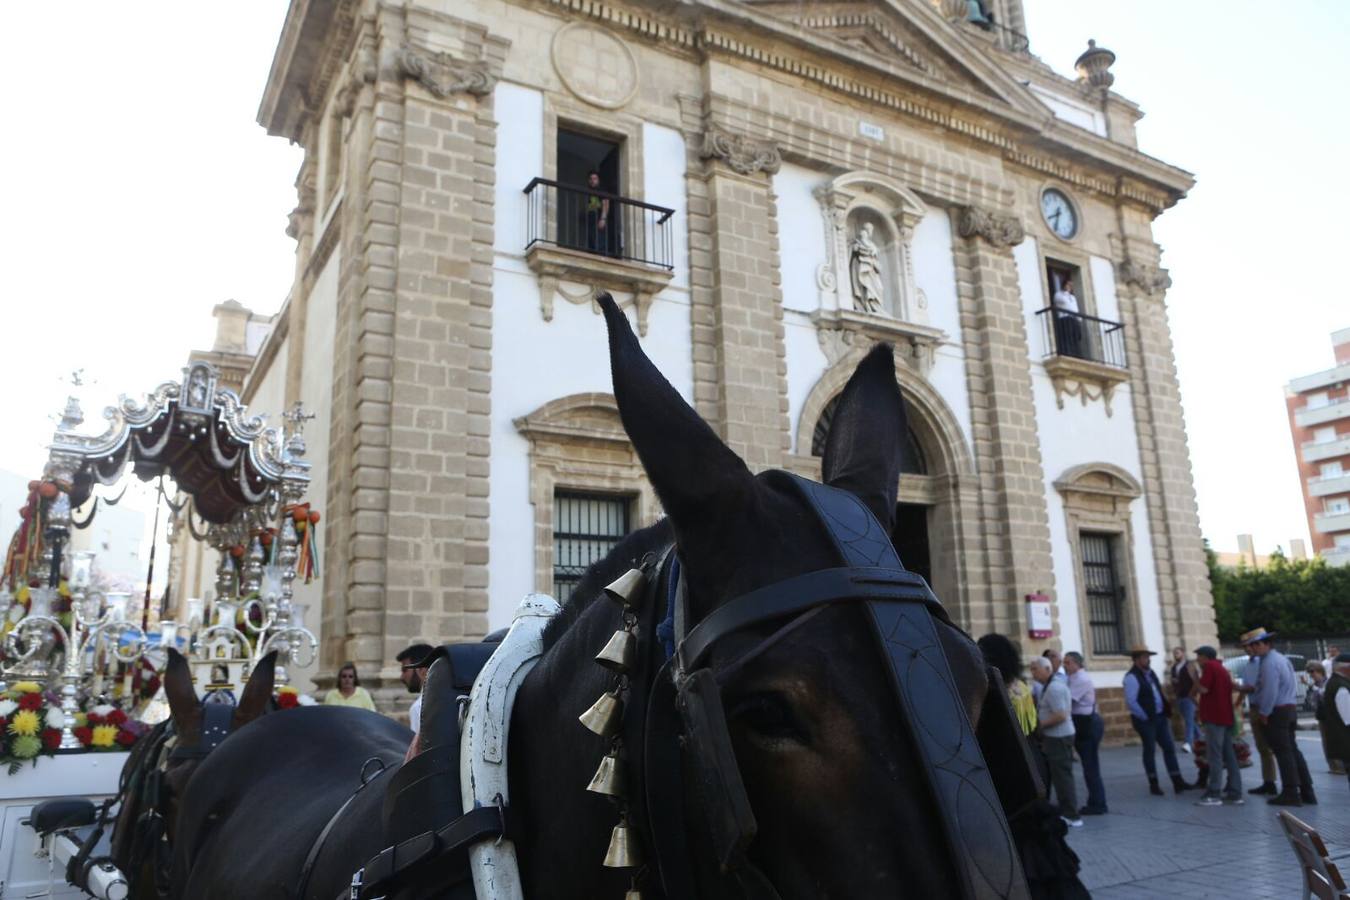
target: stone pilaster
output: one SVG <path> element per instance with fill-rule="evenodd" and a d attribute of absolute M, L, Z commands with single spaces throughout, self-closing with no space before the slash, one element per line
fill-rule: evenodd
<path fill-rule="evenodd" d="M 975 635 L 996 629 L 1026 643 L 1023 594 L 1035 592 L 1055 593 L 1045 484 L 1035 421 L 1026 331 L 1012 247 L 1025 237 L 1016 218 L 968 207 L 957 214 L 957 280 L 972 418 L 974 453 L 979 495 L 979 527 L 971 535 L 986 558 L 987 585 L 969 584 L 969 620 L 966 624 Z"/>
<path fill-rule="evenodd" d="M 344 103 L 351 111 L 336 346 L 330 484 L 330 528 L 326 609 L 332 610 L 330 653 L 355 661 L 363 672 L 380 672 L 380 702 L 402 704 L 394 655 L 408 643 L 478 637 L 486 631 L 493 198 L 495 138 L 491 93 L 506 48 L 473 25 L 426 12 L 383 7 L 367 22 L 360 41 L 378 65 L 371 80 L 358 79 Z M 452 46 L 452 52 L 427 49 L 434 31 L 437 47 Z"/>
<path fill-rule="evenodd" d="M 700 209 L 706 208 L 707 270 L 697 272 L 707 305 L 694 307 L 696 360 L 713 369 L 716 398 L 701 395 L 702 411 L 726 441 L 754 471 L 781 466 L 789 442 L 784 331 L 779 275 L 776 203 L 770 178 L 782 164 L 775 146 L 710 127 L 704 133 L 699 155 L 704 161 L 701 171 Z M 698 360 L 700 339 L 711 339 L 710 359 Z"/>
<path fill-rule="evenodd" d="M 1128 260 L 1117 266 L 1117 293 L 1124 321 L 1133 408 L 1140 449 L 1145 499 L 1147 507 L 1165 642 L 1192 648 L 1201 644 L 1217 645 L 1217 630 L 1199 520 L 1171 338 L 1164 302 L 1165 292 L 1171 283 L 1166 271 L 1151 263 Z M 1157 248 L 1139 241 L 1135 254 L 1156 256 Z"/>

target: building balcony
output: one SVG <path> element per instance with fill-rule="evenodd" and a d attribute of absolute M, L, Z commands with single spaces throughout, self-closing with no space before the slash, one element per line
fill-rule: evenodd
<path fill-rule="evenodd" d="M 1313 523 L 1314 530 L 1321 534 L 1331 534 L 1343 532 L 1350 532 L 1350 511 L 1341 513 L 1319 513 L 1314 516 Z"/>
<path fill-rule="evenodd" d="M 1312 463 L 1344 456 L 1350 456 L 1350 435 L 1343 435 L 1329 441 L 1321 441 L 1305 442 L 1301 448 L 1302 458 L 1305 463 Z"/>
<path fill-rule="evenodd" d="M 1063 409 L 1065 396 L 1077 396 L 1085 407 L 1090 400 L 1102 399 L 1108 416 L 1112 413 L 1112 399 L 1115 388 L 1129 379 L 1124 342 L 1124 326 L 1120 323 L 1082 314 L 1066 312 L 1049 307 L 1036 313 L 1045 349 L 1044 368 L 1054 384 L 1058 408 Z"/>
<path fill-rule="evenodd" d="M 1311 427 L 1336 421 L 1343 418 L 1350 418 L 1350 398 L 1344 398 L 1320 407 L 1305 407 L 1295 410 L 1294 417 L 1295 424 L 1300 427 Z"/>
<path fill-rule="evenodd" d="M 1350 494 L 1350 472 L 1322 477 L 1315 477 L 1308 479 L 1308 493 L 1314 497 L 1322 497 L 1343 494 Z"/>
<path fill-rule="evenodd" d="M 1289 383 L 1289 389 L 1297 393 L 1303 393 L 1320 389 L 1341 382 L 1350 381 L 1350 364 L 1345 364 L 1334 368 L 1303 377 L 1292 379 Z"/>
<path fill-rule="evenodd" d="M 600 289 L 633 294 L 640 333 L 646 335 L 648 310 L 656 294 L 672 280 L 674 265 L 673 210 L 599 190 L 535 178 L 525 188 L 527 229 L 525 251 L 526 263 L 539 277 L 541 308 L 545 321 L 552 321 L 554 298 L 560 295 L 571 303 L 591 303 Z M 568 293 L 560 288 L 564 281 L 585 286 L 581 293 Z"/>
<path fill-rule="evenodd" d="M 1350 566 L 1350 547 L 1335 547 L 1322 551 L 1317 555 L 1329 565 L 1334 566 Z"/>

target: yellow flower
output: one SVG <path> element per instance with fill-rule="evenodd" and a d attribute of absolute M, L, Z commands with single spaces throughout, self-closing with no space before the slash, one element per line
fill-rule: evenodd
<path fill-rule="evenodd" d="M 41 691 L 41 687 L 38 683 L 30 681 L 22 681 L 15 683 L 12 687 L 12 691 L 17 694 L 36 693 Z"/>
<path fill-rule="evenodd" d="M 15 594 L 15 601 L 18 603 L 24 604 L 28 603 L 31 597 L 31 590 L 27 585 L 23 585 Z"/>
<path fill-rule="evenodd" d="M 298 689 L 292 686 L 286 685 L 287 686 L 282 686 L 277 689 L 277 694 L 291 694 L 298 695 Z"/>
<path fill-rule="evenodd" d="M 93 728 L 91 743 L 93 747 L 102 748 L 109 748 L 114 745 L 118 730 L 117 726 L 111 725 L 100 725 Z"/>
<path fill-rule="evenodd" d="M 9 726 L 9 731 L 13 734 L 19 736 L 31 736 L 37 733 L 40 723 L 37 713 L 30 710 L 20 710 L 14 713 Z"/>

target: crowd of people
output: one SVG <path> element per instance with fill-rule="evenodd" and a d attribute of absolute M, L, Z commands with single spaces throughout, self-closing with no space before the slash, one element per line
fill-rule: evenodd
<path fill-rule="evenodd" d="M 1265 796 L 1271 806 L 1304 806 L 1318 803 L 1307 763 L 1297 743 L 1297 679 L 1292 662 L 1272 645 L 1275 634 L 1259 627 L 1244 634 L 1239 641 L 1248 656 L 1239 680 L 1234 679 L 1213 646 L 1200 646 L 1189 657 L 1183 647 L 1173 648 L 1165 685 L 1151 664 L 1157 653 L 1142 645 L 1130 649 L 1131 666 L 1121 683 L 1133 730 L 1141 739 L 1142 761 L 1150 795 L 1164 795 L 1157 770 L 1158 750 L 1175 794 L 1201 789 L 1196 805 L 1209 807 L 1246 804 L 1241 770 L 1251 753 L 1241 738 L 1245 707 L 1260 760 L 1262 782 L 1245 794 Z M 1106 727 L 1097 705 L 1095 685 L 1079 652 L 1047 650 L 1023 669 L 1020 648 L 1003 634 L 988 634 L 978 640 L 987 663 L 1001 675 L 1010 703 L 1037 759 L 1044 780 L 1069 827 L 1082 827 L 1084 818 L 1109 812 L 1098 755 Z M 1330 772 L 1344 775 L 1350 756 L 1350 655 L 1332 646 L 1327 659 L 1308 663 L 1311 698 Z M 1190 783 L 1181 772 L 1179 755 L 1193 754 L 1198 774 Z M 1087 801 L 1080 807 L 1074 764 L 1081 766 Z M 1173 703 L 1181 723 L 1182 740 L 1173 737 Z"/>

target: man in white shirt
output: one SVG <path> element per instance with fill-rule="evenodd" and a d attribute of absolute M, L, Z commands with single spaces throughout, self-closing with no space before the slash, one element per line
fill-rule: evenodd
<path fill-rule="evenodd" d="M 1052 304 L 1055 309 L 1055 332 L 1057 353 L 1062 356 L 1082 357 L 1082 327 L 1079 317 L 1080 310 L 1078 300 L 1073 291 L 1073 279 L 1066 279 L 1052 296 Z"/>
<path fill-rule="evenodd" d="M 399 653 L 395 658 L 401 665 L 400 678 L 409 692 L 417 695 L 409 709 L 409 725 L 414 734 L 414 738 L 405 757 L 405 761 L 416 755 L 418 746 L 417 736 L 420 730 L 420 716 L 422 701 L 421 691 L 427 676 L 429 666 L 419 665 L 434 649 L 431 645 L 423 643 L 411 645 Z"/>
<path fill-rule="evenodd" d="M 1042 657 L 1031 660 L 1031 674 L 1042 689 L 1037 705 L 1038 719 L 1042 748 L 1049 766 L 1054 791 L 1062 816 L 1070 827 L 1081 827 L 1083 823 L 1078 810 L 1073 772 L 1073 760 L 1075 728 L 1071 716 L 1071 699 L 1065 679 L 1053 677 L 1053 670 L 1049 660 Z"/>

